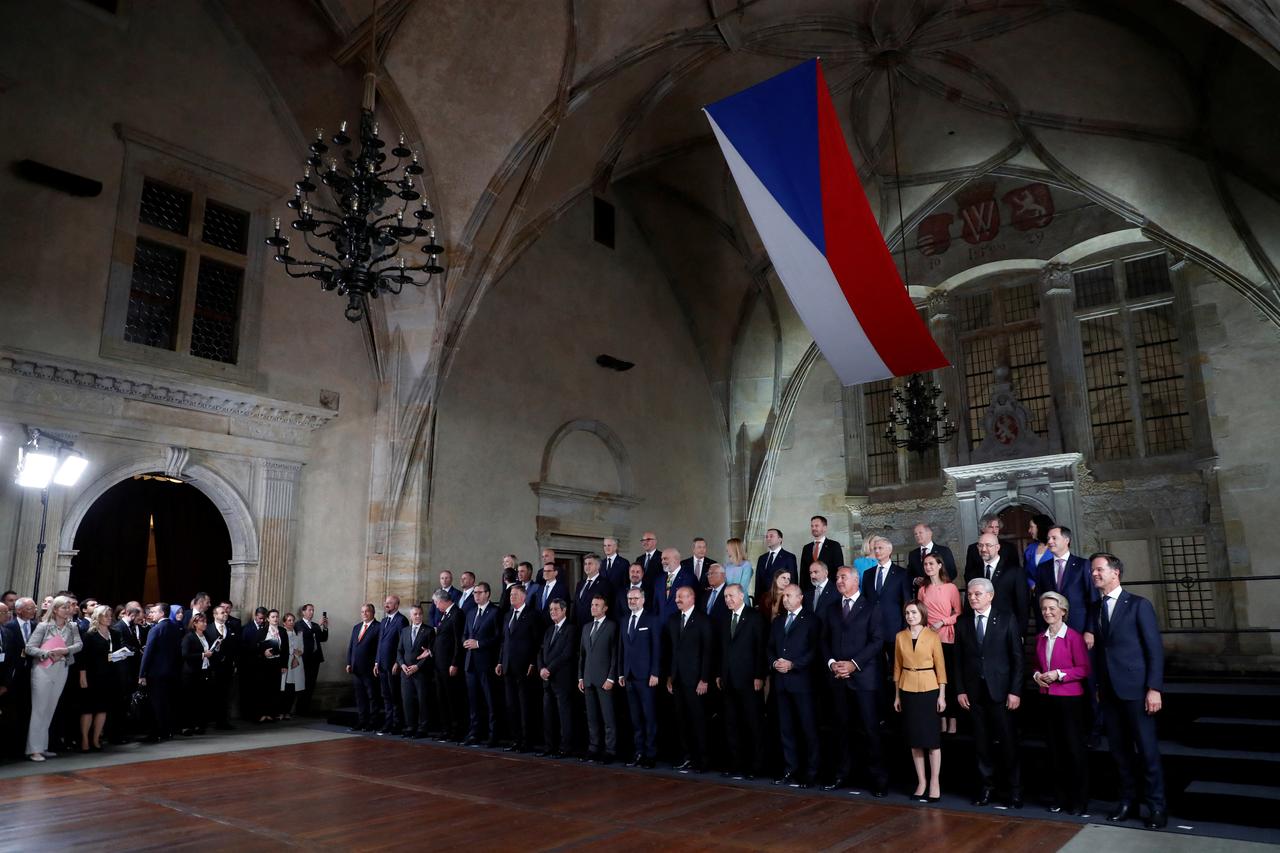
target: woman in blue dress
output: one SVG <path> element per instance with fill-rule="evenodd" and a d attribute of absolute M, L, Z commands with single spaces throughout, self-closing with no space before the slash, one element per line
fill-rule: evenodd
<path fill-rule="evenodd" d="M 1031 540 L 1026 549 L 1023 563 L 1027 576 L 1028 588 L 1034 588 L 1038 571 L 1038 566 L 1042 563 L 1051 561 L 1053 557 L 1047 546 L 1047 538 L 1049 531 L 1054 525 L 1053 520 L 1044 514 L 1035 514 L 1029 524 L 1028 535 Z"/>

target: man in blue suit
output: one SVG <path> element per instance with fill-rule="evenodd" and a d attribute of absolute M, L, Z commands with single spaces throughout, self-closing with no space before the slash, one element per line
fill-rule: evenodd
<path fill-rule="evenodd" d="M 860 587 L 861 593 L 877 608 L 882 646 L 879 706 L 881 722 L 889 718 L 889 711 L 893 698 L 892 676 L 894 656 L 894 645 L 897 633 L 905 627 L 903 619 L 903 608 L 912 595 L 911 585 L 907 571 L 899 565 L 892 562 L 893 545 L 887 538 L 878 535 L 871 537 L 872 553 L 878 564 L 863 572 Z"/>
<path fill-rule="evenodd" d="M 633 587 L 626 590 L 626 609 L 619 644 L 619 686 L 625 690 L 634 739 L 634 756 L 626 765 L 654 768 L 657 754 L 657 726 L 655 690 L 659 682 L 661 659 L 661 623 L 656 615 L 645 607 L 645 595 L 643 587 Z M 631 577 L 644 573 L 641 566 L 634 564 Z"/>
<path fill-rule="evenodd" d="M 1155 611 L 1150 601 L 1121 588 L 1123 562 L 1113 554 L 1099 552 L 1090 558 L 1093 583 L 1101 597 L 1092 610 L 1090 626 L 1095 637 L 1093 651 L 1098 692 L 1107 732 L 1108 742 L 1120 779 L 1120 803 L 1107 820 L 1117 823 L 1137 814 L 1135 769 L 1142 774 L 1149 813 L 1145 826 L 1153 830 L 1167 826 L 1164 784 L 1154 716 L 1162 708 L 1163 670 L 1163 647 Z"/>
<path fill-rule="evenodd" d="M 544 564 L 541 574 L 542 578 L 541 582 L 535 585 L 530 594 L 530 602 L 540 612 L 547 616 L 550 602 L 558 598 L 568 602 L 573 598 L 566 583 L 559 580 L 559 567 L 553 562 Z"/>
<path fill-rule="evenodd" d="M 440 588 L 446 592 L 455 605 L 459 602 L 462 596 L 462 592 L 453 586 L 453 573 L 449 570 L 442 570 L 439 574 L 439 578 Z M 441 614 L 438 608 L 433 608 L 431 615 L 431 624 L 433 628 L 438 627 Z"/>
<path fill-rule="evenodd" d="M 782 599 L 783 610 L 774 620 L 767 649 L 769 667 L 773 672 L 773 688 L 776 692 L 785 772 L 774 784 L 802 788 L 810 787 L 819 762 L 819 741 L 812 701 L 811 668 L 818 654 L 818 619 L 803 609 L 803 593 L 798 585 L 793 584 L 784 591 Z M 801 748 L 805 758 L 801 762 Z"/>
<path fill-rule="evenodd" d="M 408 624 L 408 620 L 399 612 L 400 600 L 397 595 L 388 595 L 384 600 L 385 617 L 380 626 L 379 639 L 374 667 L 374 673 L 378 681 L 385 717 L 378 730 L 379 734 L 387 733 L 398 734 L 403 728 L 401 697 L 401 681 L 397 656 L 401 632 Z"/>
<path fill-rule="evenodd" d="M 690 587 L 697 591 L 698 586 L 697 581 L 691 570 L 681 564 L 680 552 L 675 547 L 663 550 L 661 558 L 663 570 L 653 582 L 653 596 L 658 605 L 658 614 L 664 625 L 667 619 L 678 610 L 676 602 L 677 592 L 681 587 Z"/>
<path fill-rule="evenodd" d="M 1093 605 L 1099 600 L 1099 594 L 1093 583 L 1089 562 L 1083 558 L 1070 552 L 1072 531 L 1064 525 L 1051 527 L 1047 535 L 1047 545 L 1054 559 L 1042 563 L 1037 567 L 1036 590 L 1037 596 L 1050 591 L 1058 592 L 1067 598 L 1069 606 L 1066 618 L 1068 626 L 1079 633 L 1084 634 Z M 1046 629 L 1038 606 L 1034 608 L 1040 630 Z"/>
<path fill-rule="evenodd" d="M 490 605 L 490 587 L 486 581 L 475 585 L 473 594 L 477 607 L 468 615 L 463 636 L 463 647 L 466 651 L 464 667 L 470 711 L 470 728 L 464 745 L 474 745 L 480 742 L 482 711 L 487 715 L 485 743 L 491 747 L 496 744 L 497 730 L 497 708 L 493 698 L 494 690 L 493 681 L 498 660 L 500 636 L 497 608 Z"/>
<path fill-rule="evenodd" d="M 822 659 L 828 672 L 832 695 L 842 736 L 837 739 L 838 758 L 835 779 L 824 789 L 833 790 L 844 788 L 852 781 L 853 757 L 860 743 L 866 755 L 866 765 L 873 795 L 881 798 L 887 794 L 888 778 L 883 766 L 877 704 L 877 697 L 881 683 L 880 664 L 882 651 L 881 618 L 875 607 L 861 591 L 857 570 L 847 566 L 838 568 L 834 585 L 838 593 L 835 603 L 824 610 L 820 619 L 822 626 Z"/>
<path fill-rule="evenodd" d="M 155 729 L 149 741 L 153 741 L 172 738 L 172 708 L 173 694 L 180 675 L 182 628 L 168 616 L 168 606 L 161 602 L 152 608 L 151 616 L 154 623 L 148 634 L 139 670 L 139 684 L 147 686 L 155 718 Z"/>
<path fill-rule="evenodd" d="M 357 724 L 351 731 L 375 731 L 375 721 L 381 717 L 380 694 L 375 668 L 380 638 L 380 624 L 375 619 L 375 607 L 367 602 L 361 609 L 361 622 L 353 626 L 349 642 L 346 664 L 346 672 L 351 675 L 357 704 L 358 719 Z"/>
<path fill-rule="evenodd" d="M 630 590 L 637 589 L 641 592 L 645 611 L 656 613 L 657 609 L 648 592 L 648 585 L 644 583 L 644 570 L 642 564 L 634 563 L 630 566 L 627 580 L 615 590 L 615 605 L 611 610 L 620 617 L 625 617 L 630 610 L 628 597 Z"/>
<path fill-rule="evenodd" d="M 571 616 L 571 623 L 579 629 L 593 621 L 591 602 L 596 595 L 605 595 L 606 606 L 613 601 L 614 593 L 613 587 L 600 572 L 600 558 L 595 553 L 589 553 L 583 557 L 584 576 L 577 586 Z"/>
<path fill-rule="evenodd" d="M 767 551 L 758 558 L 755 573 L 754 601 L 758 602 L 770 588 L 776 571 L 789 571 L 793 579 L 797 577 L 796 571 L 797 567 L 796 555 L 783 547 L 783 535 L 779 528 L 769 528 L 765 536 Z"/>

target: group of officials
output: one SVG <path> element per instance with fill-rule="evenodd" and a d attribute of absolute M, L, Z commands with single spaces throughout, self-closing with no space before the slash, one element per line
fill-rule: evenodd
<path fill-rule="evenodd" d="M 506 749 L 557 758 L 577 753 L 585 761 L 653 768 L 662 750 L 681 772 L 701 773 L 716 765 L 729 777 L 752 779 L 774 768 L 774 784 L 834 790 L 861 784 L 880 798 L 888 792 L 883 742 L 887 732 L 901 728 L 916 764 L 919 801 L 938 800 L 939 734 L 948 730 L 948 693 L 967 715 L 975 742 L 978 806 L 991 803 L 999 787 L 1012 808 L 1024 805 L 1016 714 L 1026 691 L 1037 691 L 1048 734 L 1053 811 L 1083 812 L 1089 804 L 1086 743 L 1092 720 L 1102 721 L 1119 774 L 1121 800 L 1108 818 L 1116 822 L 1139 816 L 1139 779 L 1149 828 L 1166 826 L 1164 791 L 1153 718 L 1161 704 L 1163 652 L 1151 602 L 1122 588 L 1123 562 L 1107 552 L 1086 559 L 1070 552 L 1071 530 L 1039 515 L 1025 556 L 999 538 L 1000 520 L 987 516 L 965 559 L 963 594 L 956 590 L 957 562 L 925 524 L 917 525 L 906 567 L 893 562 L 893 544 L 882 535 L 868 538 L 862 557 L 846 565 L 842 545 L 826 536 L 827 519 L 814 515 L 800 558 L 784 548 L 782 531 L 771 527 L 756 563 L 736 563 L 731 539 L 729 569 L 707 557 L 706 540 L 696 538 L 689 558 L 643 534 L 643 553 L 628 561 L 613 538 L 583 558 L 584 577 L 572 587 L 562 580 L 553 550 L 543 550 L 541 571 L 509 554 L 503 560 L 503 588 L 495 601 L 490 584 L 444 570 L 432 598 L 402 613 L 399 597 L 387 596 L 381 621 L 368 603 L 351 631 L 346 660 L 358 703 L 357 730 L 494 747 L 505 730 Z M 1025 639 L 1034 614 L 1036 665 L 1026 684 Z"/>

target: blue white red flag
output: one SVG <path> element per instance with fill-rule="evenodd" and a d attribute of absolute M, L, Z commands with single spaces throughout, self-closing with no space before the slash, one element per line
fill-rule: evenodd
<path fill-rule="evenodd" d="M 908 295 L 863 192 L 818 61 L 812 60 L 707 107 L 706 113 L 749 212 L 779 276 L 803 322 L 844 386 L 946 367 L 947 363 Z"/>

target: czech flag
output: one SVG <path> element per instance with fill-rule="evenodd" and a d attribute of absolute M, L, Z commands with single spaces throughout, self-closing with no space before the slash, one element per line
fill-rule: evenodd
<path fill-rule="evenodd" d="M 844 385 L 852 385 L 949 366 L 908 295 L 863 192 L 818 61 L 812 60 L 705 108 L 706 113 L 749 212 L 779 276 L 802 320 Z"/>

